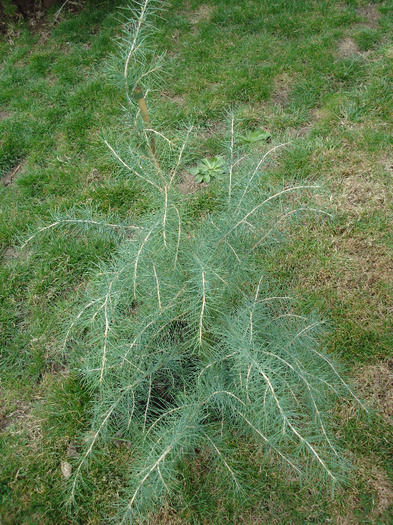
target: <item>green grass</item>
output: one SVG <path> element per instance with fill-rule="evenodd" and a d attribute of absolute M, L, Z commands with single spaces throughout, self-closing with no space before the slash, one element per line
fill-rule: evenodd
<path fill-rule="evenodd" d="M 390 361 L 393 355 L 391 316 L 393 272 L 391 265 L 392 247 L 393 100 L 391 95 L 393 48 L 393 1 L 374 2 L 370 19 L 365 16 L 367 1 L 271 1 L 173 0 L 159 26 L 158 47 L 169 52 L 170 71 L 155 99 L 157 126 L 173 130 L 190 119 L 200 127 L 192 145 L 197 159 L 215 155 L 222 138 L 222 119 L 229 108 L 236 109 L 244 133 L 258 128 L 269 132 L 275 142 L 292 142 L 268 161 L 264 180 L 269 183 L 312 180 L 324 185 L 317 202 L 334 213 L 332 222 L 299 224 L 287 244 L 269 254 L 271 273 L 281 285 L 291 288 L 304 308 L 320 310 L 333 326 L 328 350 L 341 357 L 353 374 L 360 375 L 359 387 L 364 397 L 372 399 L 375 385 L 364 382 L 358 369 Z M 76 374 L 59 355 L 59 333 L 69 310 L 89 279 L 89 272 L 99 261 L 110 260 L 115 246 L 111 238 L 77 233 L 43 235 L 21 252 L 19 239 L 49 220 L 51 212 L 77 206 L 94 206 L 101 217 L 114 213 L 127 220 L 149 211 L 150 202 L 117 176 L 117 167 L 103 147 L 102 138 L 126 131 L 122 116 L 123 94 L 105 77 L 119 26 L 117 8 L 125 2 L 88 2 L 79 13 L 65 13 L 56 25 L 49 21 L 37 32 L 16 24 L 0 42 L 0 179 L 21 165 L 11 186 L 0 185 L 0 304 L 2 377 L 0 419 L 0 450 L 3 466 L 0 475 L 0 523 L 99 523 L 112 509 L 122 491 L 122 472 L 133 452 L 115 442 L 116 455 L 101 449 L 89 472 L 82 503 L 71 517 L 62 506 L 66 483 L 61 474 L 60 462 L 67 459 L 67 447 L 88 425 L 90 394 Z M 315 491 L 312 484 L 300 486 L 273 472 L 270 464 L 247 465 L 244 457 L 237 458 L 241 466 L 255 471 L 255 499 L 235 505 L 222 493 L 218 510 L 211 495 L 216 488 L 203 457 L 184 467 L 184 483 L 190 499 L 173 502 L 173 509 L 162 509 L 161 522 L 176 523 L 339 523 L 340 517 L 354 523 L 389 523 L 393 518 L 392 505 L 380 505 L 381 495 L 393 481 L 391 411 L 375 404 L 375 412 L 364 422 L 351 417 L 350 408 L 342 407 L 337 431 L 354 464 L 354 478 L 332 498 Z M 190 215 L 203 217 L 216 206 L 213 186 L 189 198 Z M 254 145 L 265 152 L 266 144 Z"/>

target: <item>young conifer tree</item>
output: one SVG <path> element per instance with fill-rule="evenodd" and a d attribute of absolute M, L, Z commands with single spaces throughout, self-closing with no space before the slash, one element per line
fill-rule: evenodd
<path fill-rule="evenodd" d="M 231 486 L 235 493 L 245 490 L 247 485 L 233 460 L 233 447 L 246 443 L 257 453 L 269 454 L 297 476 L 317 474 L 333 486 L 341 475 L 344 458 L 334 441 L 329 424 L 329 409 L 337 398 L 350 397 L 361 404 L 341 375 L 337 364 L 320 347 L 325 325 L 317 318 L 298 314 L 292 304 L 292 298 L 274 290 L 271 276 L 263 268 L 268 246 L 280 241 L 285 223 L 302 213 L 324 213 L 307 205 L 313 184 L 286 186 L 275 192 L 263 175 L 264 158 L 256 160 L 237 147 L 236 118 L 228 118 L 228 141 L 225 149 L 226 177 L 216 185 L 216 206 L 207 217 L 194 219 L 178 186 L 180 173 L 194 161 L 188 147 L 192 126 L 167 137 L 155 121 L 153 105 L 149 124 L 142 119 L 136 93 L 149 97 L 164 60 L 155 57 L 151 44 L 154 33 L 153 21 L 160 4 L 152 0 L 143 0 L 136 10 L 129 10 L 121 42 L 123 67 L 111 75 L 125 88 L 132 131 L 127 130 L 127 144 L 107 142 L 108 149 L 128 182 L 149 195 L 153 211 L 131 225 L 120 225 L 74 214 L 57 218 L 44 230 L 60 225 L 98 227 L 119 236 L 119 247 L 111 263 L 100 267 L 88 289 L 86 299 L 75 314 L 64 338 L 63 351 L 71 344 L 78 357 L 78 367 L 95 396 L 91 429 L 83 440 L 85 447 L 78 460 L 70 482 L 69 503 L 78 497 L 78 487 L 99 443 L 121 438 L 132 447 L 134 459 L 118 523 L 149 521 L 149 514 L 181 487 L 178 476 L 180 461 L 202 450 L 210 457 L 217 481 Z"/>

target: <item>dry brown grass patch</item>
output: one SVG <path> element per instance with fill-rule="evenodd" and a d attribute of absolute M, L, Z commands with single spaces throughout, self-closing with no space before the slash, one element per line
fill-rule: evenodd
<path fill-rule="evenodd" d="M 12 185 L 15 181 L 16 175 L 20 173 L 23 166 L 23 163 L 19 163 L 19 164 L 9 171 L 2 176 L 0 181 L 5 187 Z"/>
<path fill-rule="evenodd" d="M 16 180 L 19 177 L 25 172 L 26 164 L 26 159 L 25 159 L 18 161 L 18 162 L 13 168 L 3 175 L 0 179 L 0 184 L 2 184 L 5 186 L 9 186 L 13 184 Z"/>
<path fill-rule="evenodd" d="M 350 37 L 346 37 L 339 42 L 338 45 L 337 53 L 340 58 L 347 58 L 359 53 L 360 51 L 355 41 Z"/>
<path fill-rule="evenodd" d="M 383 416 L 384 420 L 388 423 L 393 424 L 393 359 L 380 362 L 376 365 L 368 366 L 362 368 L 357 375 L 362 396 L 370 402 Z"/>
<path fill-rule="evenodd" d="M 311 116 L 313 120 L 317 122 L 322 121 L 327 121 L 331 119 L 332 117 L 331 111 L 325 108 L 315 108 L 311 110 Z"/>
<path fill-rule="evenodd" d="M 18 250 L 13 247 L 7 247 L 3 250 L 2 257 L 3 261 L 6 262 L 13 260 L 18 258 L 19 254 Z"/>
<path fill-rule="evenodd" d="M 206 4 L 201 4 L 196 10 L 191 12 L 192 13 L 188 13 L 188 18 L 192 25 L 196 25 L 201 22 L 204 21 L 208 21 L 210 18 L 214 9 L 214 7 Z"/>
<path fill-rule="evenodd" d="M 361 7 L 360 6 L 357 10 L 358 15 L 366 19 L 367 21 L 367 25 L 371 28 L 373 28 L 377 27 L 381 14 L 376 5 L 372 4 L 369 4 L 369 5 Z"/>
<path fill-rule="evenodd" d="M 206 184 L 204 183 L 197 184 L 195 181 L 195 177 L 185 171 L 180 172 L 180 181 L 177 186 L 178 191 L 184 195 L 196 193 L 198 191 L 206 187 Z"/>
<path fill-rule="evenodd" d="M 375 237 L 355 236 L 346 231 L 346 236 L 333 239 L 332 248 L 335 253 L 334 258 L 338 267 L 335 272 L 333 267 L 334 279 L 332 273 L 331 278 L 337 293 L 338 299 L 347 300 L 356 296 L 362 302 L 366 302 L 365 306 L 368 313 L 367 317 L 374 323 L 374 328 L 376 328 L 378 321 L 384 323 L 389 315 L 389 295 L 383 291 L 383 285 L 390 286 L 393 281 L 393 259 L 387 252 L 386 247 Z M 356 311 L 361 307 L 358 303 Z M 362 320 L 366 325 L 366 318 Z"/>
<path fill-rule="evenodd" d="M 185 525 L 189 521 L 183 521 L 180 517 L 176 515 L 176 511 L 168 504 L 161 508 L 159 513 L 153 516 L 151 520 L 149 520 L 149 525 Z"/>
<path fill-rule="evenodd" d="M 94 168 L 87 174 L 86 181 L 86 185 L 91 184 L 104 182 L 105 178 L 105 176 L 99 172 L 96 168 Z"/>
<path fill-rule="evenodd" d="M 351 144 L 343 143 L 341 147 L 326 148 L 323 152 L 322 158 L 326 173 L 329 177 L 329 201 L 320 200 L 319 204 L 330 208 L 334 207 L 337 212 L 347 214 L 350 223 L 365 213 L 370 214 L 383 211 L 389 214 L 391 207 L 391 203 L 393 199 L 393 189 L 383 172 L 393 172 L 393 162 L 390 157 L 376 158 L 356 148 Z"/>
<path fill-rule="evenodd" d="M 371 330 L 376 334 L 386 332 L 387 326 L 393 312 L 391 301 L 391 287 L 393 280 L 393 258 L 385 247 L 382 236 L 356 233 L 347 228 L 330 234 L 330 242 L 324 227 L 315 225 L 312 229 L 312 238 L 321 237 L 320 244 L 321 250 L 316 253 L 309 252 L 310 257 L 305 256 L 300 248 L 303 260 L 299 267 L 299 251 L 294 247 L 292 255 L 286 255 L 285 265 L 295 268 L 297 289 L 301 295 L 310 291 L 315 295 L 324 298 L 328 309 L 344 308 L 344 314 L 353 324 L 358 326 L 362 331 Z M 306 238 L 311 235 L 305 232 Z"/>
<path fill-rule="evenodd" d="M 292 85 L 293 80 L 287 73 L 283 73 L 275 78 L 274 83 L 274 87 L 273 94 L 271 99 L 273 104 L 282 106 L 286 104 L 289 100 L 289 90 L 291 83 Z"/>
<path fill-rule="evenodd" d="M 370 459 L 365 460 L 360 460 L 355 463 L 355 468 L 353 475 L 359 481 L 365 483 L 376 496 L 373 502 L 373 507 L 368 517 L 367 523 L 375 525 L 384 523 L 381 520 L 383 514 L 393 502 L 393 488 L 382 468 L 376 460 Z M 345 491 L 343 503 L 339 506 L 333 503 L 332 510 L 333 523 L 337 525 L 359 525 L 359 520 L 355 513 L 358 508 L 362 505 L 360 489 L 354 488 L 354 489 Z"/>
<path fill-rule="evenodd" d="M 362 477 L 376 494 L 377 498 L 372 513 L 373 522 L 380 523 L 380 521 L 376 521 L 389 506 L 393 504 L 393 488 L 385 473 L 382 468 L 375 462 L 368 460 L 362 462 L 362 463 L 357 470 Z"/>
<path fill-rule="evenodd" d="M 162 91 L 161 94 L 161 96 L 169 100 L 173 103 L 180 106 L 184 106 L 186 102 L 185 98 L 183 96 L 174 94 L 167 91 Z"/>
<path fill-rule="evenodd" d="M 10 117 L 11 116 L 11 112 L 5 111 L 0 111 L 0 121 L 4 120 L 5 119 Z"/>
<path fill-rule="evenodd" d="M 389 508 L 393 503 L 393 488 L 386 475 L 383 471 L 379 469 L 374 465 L 371 469 L 370 475 L 369 482 L 376 493 L 377 493 L 378 501 L 375 511 L 375 514 L 379 515 Z"/>
<path fill-rule="evenodd" d="M 378 210 L 385 209 L 391 201 L 392 197 L 392 189 L 371 173 L 367 172 L 359 172 L 348 174 L 335 184 L 337 190 L 336 197 L 336 203 L 339 210 L 360 216 L 365 211 Z"/>
<path fill-rule="evenodd" d="M 19 425 L 23 419 L 30 417 L 30 406 L 26 403 L 22 401 L 19 401 L 16 406 L 15 409 L 8 413 L 4 412 L 0 414 L 0 433 L 6 430 L 13 425 L 16 427 L 15 432 L 18 432 Z"/>

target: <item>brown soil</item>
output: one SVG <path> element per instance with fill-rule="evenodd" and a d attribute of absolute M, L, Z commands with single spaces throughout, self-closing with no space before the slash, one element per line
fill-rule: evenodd
<path fill-rule="evenodd" d="M 364 398 L 370 401 L 371 405 L 378 410 L 383 416 L 386 422 L 393 424 L 393 358 L 378 364 L 362 368 L 358 374 L 358 378 L 361 392 Z"/>
<path fill-rule="evenodd" d="M 176 186 L 179 192 L 185 195 L 194 193 L 202 189 L 206 186 L 204 183 L 198 184 L 195 181 L 195 177 L 187 172 L 183 171 L 180 175 L 181 175 L 181 182 Z"/>
<path fill-rule="evenodd" d="M 303 138 L 307 136 L 310 132 L 313 127 L 313 122 L 311 122 L 307 124 L 298 128 L 292 127 L 287 128 L 286 131 L 290 140 L 293 140 L 293 138 Z"/>
<path fill-rule="evenodd" d="M 283 106 L 288 102 L 289 98 L 289 87 L 291 83 L 291 80 L 288 74 L 282 74 L 275 78 L 274 82 L 275 86 L 273 92 L 272 98 L 271 99 L 273 104 Z"/>
<path fill-rule="evenodd" d="M 214 9 L 213 7 L 205 4 L 201 4 L 197 9 L 189 14 L 188 17 L 192 25 L 196 25 L 200 22 L 203 21 L 207 21 L 209 20 Z"/>
<path fill-rule="evenodd" d="M 78 457 L 79 455 L 79 454 L 76 447 L 74 442 L 72 440 L 67 446 L 67 456 L 72 457 Z"/>
<path fill-rule="evenodd" d="M 87 176 L 86 180 L 86 184 L 97 183 L 101 182 L 104 180 L 104 176 L 95 168 L 93 168 Z"/>
<path fill-rule="evenodd" d="M 311 110 L 311 114 L 314 120 L 317 122 L 321 120 L 326 120 L 330 118 L 331 118 L 331 114 L 328 109 L 322 108 L 315 108 Z"/>
<path fill-rule="evenodd" d="M 0 32 L 6 32 L 8 23 L 19 16 L 29 20 L 32 26 L 36 25 L 36 21 L 42 18 L 43 12 L 59 0 L 11 0 L 15 8 L 15 13 L 12 17 L 5 14 L 1 1 L 0 4 Z"/>
<path fill-rule="evenodd" d="M 153 517 L 151 521 L 149 521 L 149 525 L 158 525 L 156 524 L 165 525 L 184 525 L 183 519 L 177 516 L 175 511 L 169 504 L 165 504 L 160 510 L 160 512 Z"/>
<path fill-rule="evenodd" d="M 16 7 L 18 12 L 25 16 L 27 16 L 33 12 L 43 9 L 47 9 L 57 2 L 57 0 L 13 0 L 13 3 Z"/>
<path fill-rule="evenodd" d="M 347 58 L 359 53 L 359 49 L 357 45 L 353 39 L 349 37 L 345 38 L 339 42 L 338 47 L 338 56 L 342 58 Z"/>
<path fill-rule="evenodd" d="M 0 33 L 7 33 L 9 23 L 19 18 L 23 18 L 27 20 L 31 29 L 35 31 L 41 31 L 46 24 L 46 14 L 48 9 L 53 6 L 59 6 L 59 10 L 55 16 L 54 20 L 57 21 L 59 15 L 65 11 L 77 11 L 83 6 L 83 1 L 75 0 L 67 0 L 65 3 L 64 0 L 12 0 L 13 3 L 16 9 L 15 13 L 12 17 L 6 16 L 0 0 Z"/>
<path fill-rule="evenodd" d="M 0 121 L 4 120 L 5 119 L 10 117 L 11 115 L 11 113 L 6 111 L 0 111 Z"/>
<path fill-rule="evenodd" d="M 383 163 L 382 163 L 385 170 L 390 173 L 393 173 L 393 160 L 391 159 L 384 159 Z"/>
<path fill-rule="evenodd" d="M 12 418 L 7 416 L 3 418 L 0 418 L 0 433 L 8 428 L 12 423 Z"/>
<path fill-rule="evenodd" d="M 225 128 L 222 123 L 223 122 L 218 121 L 210 120 L 202 130 L 200 130 L 197 134 L 204 142 L 213 136 L 223 135 Z"/>
<path fill-rule="evenodd" d="M 165 98 L 170 100 L 173 103 L 177 105 L 182 106 L 186 103 L 186 101 L 184 97 L 180 95 L 174 95 L 167 91 L 163 91 L 162 93 L 161 91 L 161 96 Z"/>
<path fill-rule="evenodd" d="M 372 326 L 373 330 L 386 326 L 386 322 L 392 315 L 391 301 L 389 291 L 393 278 L 393 259 L 387 248 L 383 244 L 383 240 L 367 237 L 351 236 L 351 232 L 346 232 L 345 237 L 335 237 L 332 242 L 332 256 L 335 262 L 332 268 L 324 273 L 322 271 L 316 278 L 320 284 L 324 281 L 324 287 L 335 291 L 338 300 L 349 305 L 352 301 L 356 302 L 356 309 L 352 316 L 352 320 L 357 322 L 365 328 Z"/>
<path fill-rule="evenodd" d="M 18 258 L 18 252 L 15 248 L 11 247 L 6 247 L 2 254 L 2 258 L 5 262 L 13 260 Z"/>
<path fill-rule="evenodd" d="M 348 213 L 360 216 L 364 211 L 374 209 L 382 209 L 387 206 L 392 197 L 392 190 L 375 176 L 371 175 L 366 168 L 364 172 L 348 174 L 342 178 L 341 183 L 337 183 L 336 194 L 336 201 L 339 209 Z"/>
<path fill-rule="evenodd" d="M 23 162 L 22 162 L 16 166 L 9 171 L 4 175 L 1 177 L 0 182 L 2 184 L 5 186 L 11 186 L 15 181 L 17 175 L 20 174 L 23 168 Z"/>
<path fill-rule="evenodd" d="M 376 497 L 373 502 L 373 509 L 369 516 L 370 520 L 368 523 L 375 525 L 385 523 L 380 520 L 381 516 L 393 502 L 393 489 L 382 467 L 375 462 L 368 460 L 357 464 L 355 472 L 356 476 L 369 486 L 374 493 Z M 340 509 L 335 506 L 333 507 L 334 517 L 333 523 L 337 525 L 358 525 L 359 523 L 355 513 L 356 509 L 361 505 L 361 494 L 355 489 L 353 492 L 347 491 L 345 505 L 344 509 Z M 336 513 L 338 509 L 338 516 Z"/>
<path fill-rule="evenodd" d="M 367 25 L 371 28 L 377 27 L 381 14 L 376 5 L 370 4 L 369 5 L 358 8 L 357 12 L 359 16 L 364 17 L 367 21 Z"/>
<path fill-rule="evenodd" d="M 376 466 L 372 466 L 370 470 L 368 482 L 376 493 L 378 501 L 375 509 L 374 514 L 379 515 L 381 514 L 393 504 L 393 488 L 386 475 L 382 470 L 377 468 Z"/>
<path fill-rule="evenodd" d="M 3 175 L 0 181 L 6 187 L 11 185 L 14 183 L 16 175 L 19 173 L 22 167 L 22 163 L 20 163 L 10 171 Z"/>
<path fill-rule="evenodd" d="M 28 414 L 30 410 L 29 406 L 23 403 L 18 404 L 18 408 L 10 413 L 5 415 L 0 414 L 0 433 L 3 432 L 13 424 L 16 424 L 20 419 L 28 417 Z"/>

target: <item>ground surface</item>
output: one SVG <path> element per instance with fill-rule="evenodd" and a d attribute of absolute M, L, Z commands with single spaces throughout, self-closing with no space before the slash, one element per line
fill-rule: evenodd
<path fill-rule="evenodd" d="M 393 168 L 393 2 L 284 1 L 173 0 L 159 25 L 158 46 L 168 51 L 172 68 L 157 99 L 157 113 L 170 127 L 190 118 L 200 126 L 194 145 L 200 158 L 215 154 L 222 135 L 223 112 L 235 104 L 239 109 L 245 130 L 260 129 L 270 132 L 274 140 L 292 143 L 272 160 L 267 168 L 273 181 L 313 180 L 324 186 L 316 200 L 335 214 L 333 221 L 301 228 L 286 245 L 271 256 L 271 271 L 279 282 L 288 283 L 306 308 L 317 308 L 333 326 L 329 350 L 346 362 L 363 396 L 374 410 L 368 419 L 355 419 L 350 407 L 341 407 L 337 430 L 354 466 L 353 480 L 330 498 L 307 485 L 300 486 L 266 470 L 266 490 L 239 510 L 223 499 L 218 509 L 210 494 L 214 488 L 203 486 L 198 464 L 188 475 L 189 500 L 164 509 L 155 523 L 284 523 L 387 524 L 393 521 L 393 332 L 392 186 Z M 20 251 L 20 238 L 50 220 L 51 210 L 94 204 L 100 216 L 114 211 L 126 220 L 144 212 L 149 207 L 143 196 L 135 195 L 125 183 L 111 181 L 117 168 L 102 146 L 102 134 L 117 134 L 121 120 L 122 95 L 104 75 L 119 25 L 117 8 L 125 3 L 119 2 L 70 2 L 54 20 L 55 8 L 39 28 L 13 24 L 0 42 L 0 252 L 1 256 L 0 333 L 2 378 L 0 389 L 0 523 L 101 523 L 122 490 L 122 473 L 129 458 L 121 446 L 116 456 L 103 455 L 89 473 L 90 490 L 72 517 L 61 508 L 66 484 L 60 465 L 76 452 L 74 442 L 87 423 L 88 394 L 58 353 L 60 328 L 75 294 L 88 283 L 88 273 L 97 261 L 111 258 L 112 241 L 84 234 L 47 236 Z M 215 203 L 208 187 L 193 197 L 194 183 L 184 180 L 184 188 L 199 213 L 205 213 Z"/>

